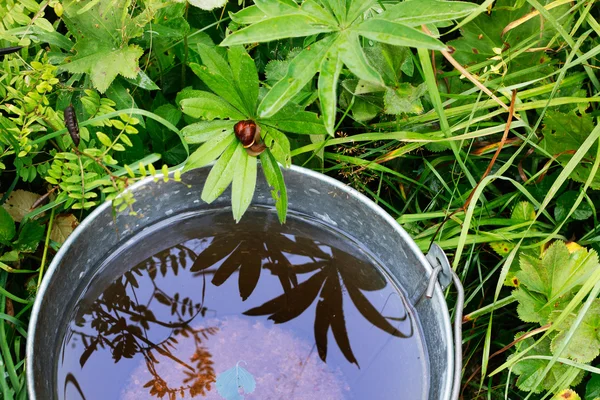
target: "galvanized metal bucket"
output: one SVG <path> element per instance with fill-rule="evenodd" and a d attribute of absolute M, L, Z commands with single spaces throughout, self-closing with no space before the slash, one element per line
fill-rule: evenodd
<path fill-rule="evenodd" d="M 294 212 L 318 218 L 324 223 L 352 237 L 359 239 L 363 246 L 378 258 L 404 291 L 420 322 L 428 359 L 429 400 L 458 400 L 460 384 L 461 360 L 461 329 L 463 294 L 459 280 L 450 267 L 447 259 L 440 247 L 433 245 L 426 257 L 410 237 L 395 220 L 365 196 L 333 178 L 296 166 L 284 171 L 289 199 L 289 209 Z M 229 190 L 211 205 L 199 201 L 203 185 L 211 168 L 206 167 L 184 174 L 183 179 L 191 188 L 174 181 L 156 183 L 151 179 L 144 180 L 131 187 L 136 199 L 137 216 L 119 214 L 114 221 L 110 203 L 103 204 L 84 220 L 63 245 L 51 264 L 43 281 L 32 311 L 27 349 L 28 390 L 31 399 L 56 399 L 57 367 L 62 333 L 77 299 L 76 288 L 80 288 L 90 282 L 96 273 L 96 269 L 115 247 L 126 242 L 143 230 L 173 215 L 200 210 L 229 208 L 231 199 Z M 259 171 L 256 190 L 252 204 L 262 206 L 274 206 L 269 187 Z M 453 281 L 458 291 L 458 299 L 455 309 L 455 325 L 453 334 L 448 310 L 442 290 Z"/>

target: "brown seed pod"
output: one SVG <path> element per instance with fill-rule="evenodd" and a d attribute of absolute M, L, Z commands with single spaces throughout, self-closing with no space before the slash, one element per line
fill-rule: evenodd
<path fill-rule="evenodd" d="M 64 111 L 64 122 L 69 133 L 76 147 L 79 145 L 80 141 L 79 130 L 77 118 L 73 106 L 69 105 Z"/>
<path fill-rule="evenodd" d="M 246 149 L 250 147 L 260 140 L 260 127 L 256 125 L 255 121 L 249 120 L 245 120 L 237 123 L 234 127 L 234 131 L 237 137 L 241 142 Z"/>

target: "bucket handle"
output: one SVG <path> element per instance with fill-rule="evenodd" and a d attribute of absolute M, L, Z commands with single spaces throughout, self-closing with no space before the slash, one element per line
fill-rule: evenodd
<path fill-rule="evenodd" d="M 464 290 L 459 277 L 451 267 L 447 257 L 439 245 L 433 242 L 426 256 L 433 269 L 426 292 L 426 297 L 430 299 L 433 297 L 435 286 L 438 282 L 443 291 L 452 281 L 457 291 L 457 298 L 455 306 L 454 335 L 454 374 L 450 400 L 458 400 L 461 386 L 462 358 L 462 326 L 464 299 Z"/>

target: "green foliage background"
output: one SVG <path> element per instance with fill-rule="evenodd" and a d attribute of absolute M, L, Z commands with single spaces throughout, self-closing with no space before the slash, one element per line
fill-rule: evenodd
<path fill-rule="evenodd" d="M 300 164 L 341 180 L 372 198 L 405 228 L 424 252 L 434 240 L 447 252 L 466 290 L 462 397 L 470 399 L 565 398 L 567 392 L 587 400 L 600 399 L 600 302 L 599 225 L 596 205 L 600 205 L 599 98 L 600 8 L 595 0 L 481 0 L 472 2 L 427 0 L 229 0 L 224 9 L 202 10 L 203 2 L 155 0 L 7 0 L 0 4 L 0 48 L 22 46 L 17 52 L 0 56 L 0 352 L 0 392 L 3 398 L 26 398 L 24 355 L 28 315 L 47 264 L 77 223 L 102 202 L 111 201 L 115 212 L 135 213 L 135 199 L 125 188 L 145 177 L 180 180 L 180 173 L 215 162 L 202 192 L 202 201 L 212 202 L 231 186 L 233 217 L 239 221 L 251 202 L 259 170 L 271 185 L 280 220 L 285 221 L 288 200 L 281 168 Z M 234 123 L 248 119 L 257 122 L 266 150 L 257 157 L 248 153 L 234 134 Z M 64 124 L 63 110 L 72 104 L 79 122 L 80 143 L 76 147 Z M 507 127 L 512 91 L 516 91 L 512 123 Z M 446 294 L 451 305 L 456 294 Z"/>

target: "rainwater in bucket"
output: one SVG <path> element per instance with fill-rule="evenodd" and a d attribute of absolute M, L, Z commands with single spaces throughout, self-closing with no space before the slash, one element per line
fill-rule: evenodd
<path fill-rule="evenodd" d="M 65 326 L 57 370 L 58 398 L 67 400 L 134 399 L 293 399 L 299 400 L 388 399 L 399 398 L 428 399 L 427 365 L 420 324 L 398 285 L 380 266 L 380 262 L 356 241 L 317 221 L 291 213 L 286 224 L 280 225 L 275 210 L 255 207 L 236 225 L 228 211 L 179 215 L 153 226 L 114 251 L 97 269 L 97 274 L 82 292 Z"/>
<path fill-rule="evenodd" d="M 28 390 L 31 400 L 161 399 L 300 400 L 372 399 L 377 400 L 457 400 L 461 365 L 460 333 L 462 290 L 441 249 L 434 244 L 425 256 L 406 232 L 388 214 L 360 193 L 322 174 L 294 166 L 283 171 L 290 203 L 286 224 L 279 224 L 269 185 L 259 172 L 252 205 L 238 224 L 232 219 L 230 190 L 209 205 L 198 199 L 210 167 L 187 172 L 182 182 L 144 180 L 132 186 L 137 215 L 114 214 L 108 202 L 100 206 L 78 226 L 54 258 L 41 285 L 32 311 L 27 346 Z M 458 296 L 453 333 L 443 290 L 454 280 Z"/>

